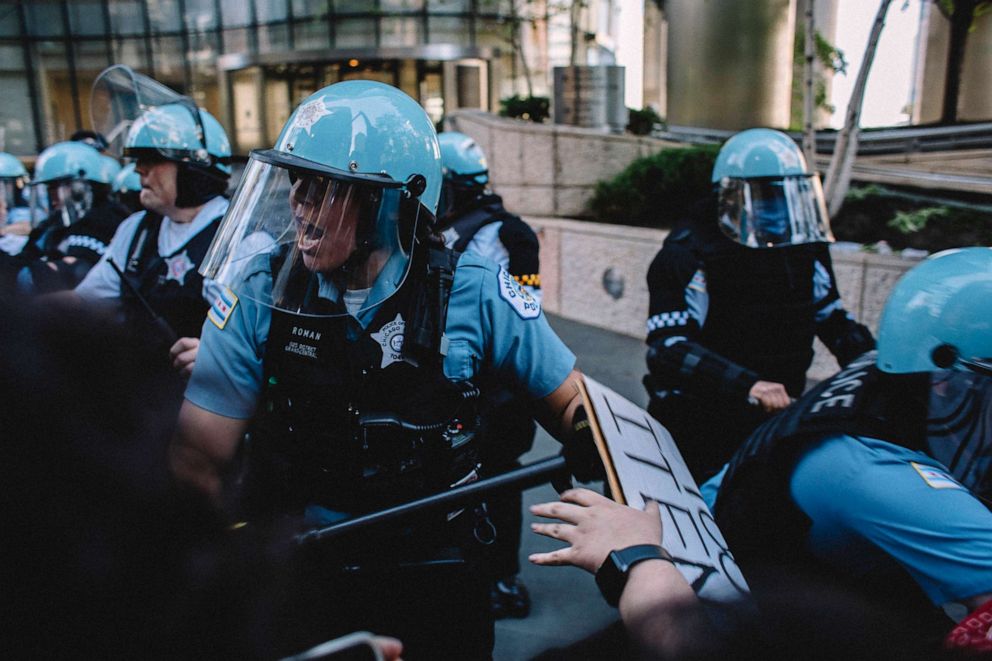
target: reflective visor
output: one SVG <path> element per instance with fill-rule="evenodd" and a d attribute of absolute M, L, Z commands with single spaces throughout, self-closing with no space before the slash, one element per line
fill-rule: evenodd
<path fill-rule="evenodd" d="M 91 210 L 93 203 L 93 191 L 89 182 L 79 179 L 61 179 L 31 185 L 31 210 L 32 224 L 36 226 L 51 214 L 58 213 L 62 224 L 67 227 L 81 220 Z"/>
<path fill-rule="evenodd" d="M 720 226 L 726 235 L 745 246 L 759 248 L 833 241 L 819 178 L 815 175 L 795 177 L 742 179 L 725 178 L 719 183 L 718 216 Z"/>
<path fill-rule="evenodd" d="M 260 159 L 253 153 L 239 186 L 204 261 L 201 273 L 232 290 L 237 296 L 292 313 L 309 316 L 357 315 L 382 303 L 399 289 L 408 272 L 415 228 L 418 205 L 401 205 L 403 190 L 371 180 L 362 182 L 354 174 L 339 178 L 325 172 L 320 174 Z"/>

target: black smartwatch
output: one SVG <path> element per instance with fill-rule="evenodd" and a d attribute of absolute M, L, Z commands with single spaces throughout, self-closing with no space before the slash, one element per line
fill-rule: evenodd
<path fill-rule="evenodd" d="M 638 563 L 646 560 L 661 559 L 674 563 L 672 556 L 661 545 L 641 544 L 612 551 L 607 557 L 596 573 L 595 578 L 599 590 L 609 605 L 616 607 L 626 584 L 630 569 Z"/>

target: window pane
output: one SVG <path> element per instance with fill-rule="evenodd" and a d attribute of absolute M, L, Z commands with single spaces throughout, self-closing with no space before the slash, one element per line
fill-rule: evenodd
<path fill-rule="evenodd" d="M 479 46 L 487 46 L 505 49 L 509 48 L 509 39 L 511 27 L 511 23 L 487 19 L 476 19 L 476 44 Z"/>
<path fill-rule="evenodd" d="M 142 71 L 146 68 L 148 61 L 145 46 L 145 42 L 143 38 L 131 38 L 127 39 L 116 40 L 112 42 L 114 62 L 126 65 L 136 70 Z"/>
<path fill-rule="evenodd" d="M 249 52 L 249 37 L 247 29 L 229 29 L 224 31 L 224 49 L 226 53 L 242 53 Z"/>
<path fill-rule="evenodd" d="M 222 0 L 221 4 L 223 19 L 223 25 L 226 27 L 239 27 L 249 25 L 251 21 L 249 6 L 247 0 Z"/>
<path fill-rule="evenodd" d="M 145 31 L 142 13 L 138 0 L 119 0 L 109 4 L 112 32 L 116 35 L 126 35 L 143 34 Z"/>
<path fill-rule="evenodd" d="M 470 0 L 427 0 L 428 12 L 470 12 Z"/>
<path fill-rule="evenodd" d="M 20 18 L 17 6 L 13 4 L 0 5 L 0 36 L 21 36 L 21 31 Z"/>
<path fill-rule="evenodd" d="M 328 24 L 325 19 L 316 19 L 301 23 L 297 23 L 294 27 L 294 48 L 298 50 L 314 49 L 319 48 L 328 48 L 330 45 L 330 40 Z"/>
<path fill-rule="evenodd" d="M 202 31 L 214 29 L 217 25 L 216 7 L 213 0 L 185 0 L 185 9 L 186 13 L 185 22 L 188 30 L 193 31 Z"/>
<path fill-rule="evenodd" d="M 63 32 L 63 18 L 58 4 L 46 2 L 47 3 L 24 3 L 26 13 L 28 30 L 29 34 L 36 36 L 60 36 Z"/>
<path fill-rule="evenodd" d="M 68 3 L 69 16 L 72 35 L 104 35 L 107 31 L 104 21 L 104 13 L 102 3 L 91 0 L 81 0 L 77 2 Z"/>
<path fill-rule="evenodd" d="M 75 112 L 64 44 L 60 41 L 39 41 L 36 45 L 35 58 L 38 83 L 40 87 L 40 95 L 43 105 L 41 109 L 44 123 L 44 134 L 46 145 L 65 140 L 76 130 Z"/>
<path fill-rule="evenodd" d="M 375 46 L 375 21 L 371 19 L 338 19 L 335 23 L 335 48 L 358 48 Z"/>
<path fill-rule="evenodd" d="M 467 19 L 448 17 L 429 16 L 428 21 L 428 32 L 431 43 L 446 43 L 462 45 L 468 45 L 470 41 L 469 23 Z"/>
<path fill-rule="evenodd" d="M 180 37 L 157 37 L 152 40 L 153 58 L 155 73 L 154 78 L 158 81 L 181 93 L 185 93 L 184 68 L 184 57 Z"/>
<path fill-rule="evenodd" d="M 328 0 L 292 0 L 292 6 L 294 18 L 319 17 L 326 17 L 328 10 Z"/>
<path fill-rule="evenodd" d="M 266 1 L 256 3 L 256 18 L 259 23 L 268 23 L 281 21 L 285 21 L 287 17 L 287 4 L 288 0 L 264 0 Z"/>
<path fill-rule="evenodd" d="M 20 155 L 37 153 L 43 145 L 35 145 L 34 126 L 27 75 L 23 70 L 18 71 L 0 70 L 0 85 L 5 92 L 0 97 L 0 133 L 2 133 L 2 144 L 0 150 Z M 8 61 L 5 48 L 3 54 L 4 69 L 12 65 L 13 60 Z M 22 63 L 19 57 L 16 62 Z"/>
<path fill-rule="evenodd" d="M 373 3 L 368 0 L 333 0 L 335 13 L 344 14 L 366 14 L 371 13 L 374 8 Z"/>
<path fill-rule="evenodd" d="M 502 15 L 509 16 L 510 14 L 509 0 L 477 0 L 477 13 L 498 13 Z"/>
<path fill-rule="evenodd" d="M 424 5 L 424 0 L 380 0 L 380 5 L 383 12 L 388 13 L 392 11 L 421 11 Z"/>
<path fill-rule="evenodd" d="M 286 24 L 271 26 L 260 26 L 257 31 L 258 37 L 258 46 L 259 52 L 273 52 L 284 51 L 289 48 L 289 42 L 288 38 L 289 32 Z"/>
<path fill-rule="evenodd" d="M 181 30 L 181 17 L 177 0 L 146 0 L 148 10 L 149 22 L 153 31 L 162 32 L 176 32 Z"/>
<path fill-rule="evenodd" d="M 420 36 L 422 20 L 420 17 L 386 17 L 381 20 L 381 46 L 410 46 L 416 46 L 421 40 Z"/>

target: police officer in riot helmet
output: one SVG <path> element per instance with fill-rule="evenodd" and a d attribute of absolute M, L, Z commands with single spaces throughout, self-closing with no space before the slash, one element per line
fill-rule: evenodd
<path fill-rule="evenodd" d="M 477 440 L 480 388 L 485 373 L 496 372 L 542 402 L 543 421 L 555 434 L 568 428 L 578 403 L 572 355 L 550 329 L 538 303 L 501 267 L 468 252 L 459 256 L 432 238 L 442 178 L 437 135 L 423 108 L 395 87 L 369 81 L 348 81 L 318 90 L 293 112 L 273 149 L 254 151 L 205 266 L 205 274 L 224 286 L 211 308 L 169 456 L 176 481 L 223 504 L 234 494 L 241 514 L 254 524 L 290 519 L 303 526 L 323 525 L 473 481 L 481 471 Z M 314 641 L 358 627 L 401 638 L 406 658 L 489 658 L 494 624 L 488 606 L 490 572 L 482 566 L 494 530 L 483 506 L 400 521 L 392 529 L 315 549 L 306 559 L 316 580 L 327 585 L 326 601 L 300 607 L 326 609 L 326 629 L 309 633 Z M 248 428 L 247 466 L 240 491 L 225 477 Z"/>
<path fill-rule="evenodd" d="M 46 293 L 73 288 L 100 258 L 127 212 L 110 197 L 110 183 L 121 168 L 116 161 L 84 143 L 71 141 L 56 144 L 44 150 L 37 160 L 34 179 L 31 183 L 31 216 L 39 220 L 32 229 L 22 250 L 13 258 L 4 260 L 6 274 L 14 276 L 18 292 L 25 294 Z"/>
<path fill-rule="evenodd" d="M 140 198 L 142 188 L 139 175 L 136 170 L 136 165 L 133 161 L 122 167 L 112 184 L 112 194 L 118 203 L 128 208 L 131 214 L 143 210 Z"/>
<path fill-rule="evenodd" d="M 28 173 L 21 161 L 13 155 L 5 152 L 0 152 L 0 237 L 9 237 L 0 240 L 0 249 L 9 254 L 19 252 L 23 245 L 18 243 L 18 238 L 27 235 L 30 230 L 30 214 L 26 195 L 29 178 Z"/>
<path fill-rule="evenodd" d="M 790 408 L 759 427 L 730 460 L 729 466 L 703 487 L 719 525 L 758 598 L 775 593 L 775 568 L 821 576 L 835 584 L 847 584 L 898 613 L 921 634 L 958 651 L 987 651 L 992 613 L 992 515 L 987 506 L 992 493 L 992 284 L 992 248 L 945 250 L 914 267 L 897 283 L 884 307 L 876 348 L 809 391 Z M 973 612 L 956 627 L 940 607 L 957 603 Z"/>
<path fill-rule="evenodd" d="M 828 247 L 833 240 L 817 174 L 809 169 L 798 146 L 784 133 L 767 129 L 751 129 L 734 135 L 721 147 L 712 174 L 714 193 L 699 204 L 691 217 L 674 228 L 648 270 L 650 309 L 647 322 L 649 411 L 672 432 L 694 477 L 701 482 L 715 473 L 752 429 L 804 392 L 806 372 L 812 360 L 814 338 L 819 337 L 842 366 L 875 346 L 870 331 L 851 317 L 840 300 Z"/>
<path fill-rule="evenodd" d="M 123 222 L 104 256 L 74 291 L 87 300 L 121 300 L 131 322 L 141 327 L 151 322 L 156 330 L 155 342 L 195 344 L 213 294 L 198 269 L 229 202 L 225 197 L 230 173 L 230 144 L 222 127 L 210 113 L 164 86 L 119 64 L 103 71 L 94 84 L 91 105 L 93 121 L 110 140 L 110 149 L 132 159 L 141 184 L 140 201 L 144 208 Z"/>
<path fill-rule="evenodd" d="M 505 210 L 501 197 L 489 190 L 488 167 L 484 153 L 474 139 L 462 133 L 450 131 L 439 134 L 443 180 L 438 217 L 439 226 L 447 247 L 460 252 L 469 251 L 492 260 L 501 266 L 537 301 L 541 300 L 539 265 L 539 242 L 533 230 L 519 217 Z M 519 466 L 519 457 L 532 448 L 535 426 L 526 393 L 515 393 L 511 389 L 495 387 L 487 390 L 480 430 L 480 447 L 488 473 L 499 473 Z M 522 521 L 522 501 L 520 492 L 513 492 L 490 499 L 488 504 L 497 532 L 493 553 L 494 580 L 491 597 L 495 617 L 526 617 L 530 609 L 529 593 L 519 577 L 519 552 Z"/>

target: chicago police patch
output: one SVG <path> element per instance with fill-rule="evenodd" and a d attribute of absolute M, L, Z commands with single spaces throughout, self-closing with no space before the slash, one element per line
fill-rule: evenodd
<path fill-rule="evenodd" d="M 524 319 L 532 319 L 538 317 L 541 311 L 540 304 L 530 293 L 523 289 L 511 274 L 505 269 L 501 267 L 498 275 L 499 291 L 500 296 L 511 305 L 517 314 Z"/>
<path fill-rule="evenodd" d="M 964 487 L 945 471 L 939 469 L 914 462 L 909 462 L 912 466 L 922 478 L 931 488 L 938 489 L 959 489 L 964 490 Z"/>
<path fill-rule="evenodd" d="M 211 322 L 219 329 L 223 330 L 227 322 L 238 303 L 238 297 L 229 289 L 225 287 L 218 287 L 218 294 L 215 298 L 207 315 Z"/>

